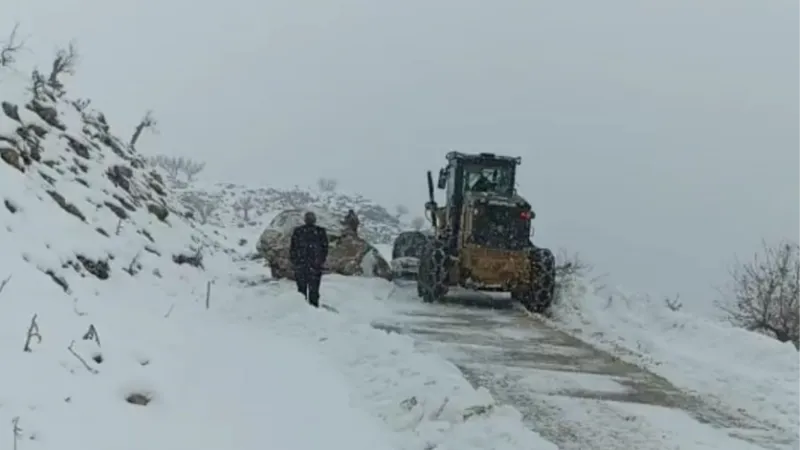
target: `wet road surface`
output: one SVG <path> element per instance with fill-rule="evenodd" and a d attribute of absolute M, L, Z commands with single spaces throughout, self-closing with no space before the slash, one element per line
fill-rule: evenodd
<path fill-rule="evenodd" d="M 419 349 L 435 352 L 455 363 L 473 385 L 486 387 L 499 402 L 513 405 L 521 412 L 527 425 L 564 450 L 617 449 L 643 450 L 648 449 L 794 449 L 789 442 L 775 442 L 775 433 L 744 413 L 734 415 L 723 413 L 706 401 L 677 389 L 666 380 L 599 350 L 563 332 L 553 329 L 506 302 L 491 302 L 506 308 L 490 309 L 481 304 L 487 300 L 474 300 L 466 303 L 428 305 L 421 302 L 398 302 L 395 316 L 372 323 L 374 327 L 415 337 Z"/>

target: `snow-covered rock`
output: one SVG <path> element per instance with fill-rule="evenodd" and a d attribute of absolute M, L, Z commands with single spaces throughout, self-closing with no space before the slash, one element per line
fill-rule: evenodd
<path fill-rule="evenodd" d="M 328 236 L 329 244 L 329 252 L 323 269 L 325 273 L 334 273 L 351 276 L 356 275 L 391 279 L 391 270 L 387 262 L 376 248 L 358 235 L 343 232 L 342 217 L 338 217 L 331 211 L 317 207 L 303 209 L 291 209 L 283 211 L 274 217 L 270 224 L 261 235 L 257 244 L 257 249 L 266 259 L 274 277 L 294 279 L 293 269 L 289 260 L 289 253 L 292 231 L 303 223 L 303 216 L 306 211 L 314 211 L 317 217 L 317 224 L 325 228 Z"/>

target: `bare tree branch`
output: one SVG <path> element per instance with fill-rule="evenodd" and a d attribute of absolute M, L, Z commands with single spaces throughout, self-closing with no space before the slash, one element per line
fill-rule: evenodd
<path fill-rule="evenodd" d="M 0 43 L 0 68 L 4 67 L 8 67 L 12 65 L 16 62 L 16 54 L 23 49 L 25 44 L 24 40 L 18 40 L 18 33 L 19 25 L 17 22 L 14 26 L 10 34 L 6 40 Z"/>
<path fill-rule="evenodd" d="M 12 420 L 12 430 L 14 438 L 13 450 L 18 450 L 18 442 L 22 435 L 22 430 L 19 426 L 19 422 L 20 416 L 15 416 Z"/>
<path fill-rule="evenodd" d="M 99 372 L 98 370 L 92 367 L 87 363 L 85 359 L 80 356 L 73 348 L 75 341 L 73 340 L 70 344 L 67 349 L 76 359 L 78 359 L 87 370 L 88 371 L 93 374 L 98 374 Z"/>
<path fill-rule="evenodd" d="M 70 42 L 67 47 L 58 50 L 51 66 L 51 70 L 47 80 L 48 81 L 48 85 L 56 89 L 62 89 L 63 85 L 60 80 L 61 75 L 74 75 L 79 56 L 76 48 L 74 42 Z"/>
<path fill-rule="evenodd" d="M 1 282 L 0 283 L 0 293 L 1 293 L 11 279 L 11 275 L 10 275 Z"/>
<path fill-rule="evenodd" d="M 89 328 L 82 338 L 84 340 L 93 340 L 97 343 L 98 347 L 101 347 L 99 336 L 95 327 L 93 324 L 90 324 Z"/>
<path fill-rule="evenodd" d="M 135 146 L 144 130 L 149 129 L 154 133 L 158 132 L 157 128 L 158 122 L 153 116 L 152 111 L 147 111 L 144 117 L 140 121 L 135 128 L 134 132 L 130 140 L 129 144 L 131 148 L 135 148 Z"/>
<path fill-rule="evenodd" d="M 39 331 L 39 327 L 36 321 L 37 317 L 35 313 L 31 320 L 27 334 L 25 343 L 23 351 L 27 352 L 31 352 L 30 344 L 33 337 L 37 338 L 37 343 L 42 343 L 42 338 Z"/>

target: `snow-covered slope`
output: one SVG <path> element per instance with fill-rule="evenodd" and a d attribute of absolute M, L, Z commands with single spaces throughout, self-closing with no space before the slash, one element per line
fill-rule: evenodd
<path fill-rule="evenodd" d="M 326 209 L 343 218 L 350 208 L 357 213 L 360 223 L 359 233 L 372 244 L 390 244 L 399 232 L 409 228 L 408 224 L 395 214 L 391 214 L 386 208 L 360 195 L 350 193 L 321 191 L 309 188 L 279 189 L 268 187 L 252 187 L 229 183 L 218 183 L 206 184 L 194 183 L 187 187 L 176 189 L 180 198 L 187 200 L 198 199 L 202 202 L 218 206 L 208 217 L 208 224 L 226 228 L 225 237 L 250 251 L 254 248 L 255 240 L 269 223 L 272 218 L 280 212 L 287 209 L 311 207 Z M 248 205 L 246 215 L 242 205 Z"/>
<path fill-rule="evenodd" d="M 516 412 L 496 404 L 491 408 L 472 408 L 492 404 L 492 399 L 470 386 L 453 367 L 439 358 L 417 354 L 408 339 L 392 336 L 330 311 L 309 309 L 289 283 L 268 282 L 259 263 L 234 260 L 223 233 L 208 235 L 194 221 L 185 218 L 186 209 L 133 149 L 112 134 L 106 118 L 55 88 L 37 85 L 37 99 L 26 89 L 28 78 L 11 75 L 2 77 L 0 124 L 0 190 L 5 205 L 0 208 L 0 357 L 4 362 L 0 395 L 0 421 L 10 425 L 7 448 L 32 449 L 282 449 L 348 448 L 353 450 L 442 448 L 479 449 L 554 449 L 553 445 L 523 427 Z M 374 280 L 345 280 L 337 294 L 352 301 L 362 301 L 392 285 Z M 333 282 L 326 284 L 325 296 L 335 295 Z"/>
<path fill-rule="evenodd" d="M 552 324 L 596 346 L 664 377 L 679 387 L 687 390 L 719 406 L 751 417 L 774 431 L 775 438 L 798 445 L 798 419 L 800 415 L 800 361 L 797 350 L 791 343 L 781 343 L 772 338 L 672 308 L 645 295 L 633 295 L 618 288 L 609 293 L 606 287 L 601 296 L 590 281 L 580 280 L 555 308 Z"/>

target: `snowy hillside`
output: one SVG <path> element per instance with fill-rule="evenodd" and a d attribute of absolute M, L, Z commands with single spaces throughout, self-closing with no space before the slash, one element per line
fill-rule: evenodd
<path fill-rule="evenodd" d="M 113 134 L 103 114 L 83 107 L 80 102 L 71 101 L 59 90 L 43 85 L 33 94 L 4 80 L 0 126 L 0 153 L 4 174 L 0 180 L 4 205 L 4 256 L 15 271 L 32 269 L 39 272 L 41 281 L 49 279 L 66 293 L 71 294 L 73 285 L 137 276 L 156 279 L 184 264 L 200 265 L 204 256 L 226 250 L 181 217 L 186 211 L 167 191 L 160 174 L 146 166 L 143 159 Z"/>
<path fill-rule="evenodd" d="M 358 194 L 296 188 L 287 190 L 268 187 L 258 187 L 246 186 L 230 183 L 219 183 L 204 185 L 194 183 L 188 187 L 175 189 L 179 196 L 188 206 L 201 205 L 199 209 L 208 208 L 207 224 L 226 228 L 226 236 L 251 252 L 257 238 L 275 215 L 284 210 L 288 209 L 312 207 L 326 209 L 343 218 L 351 208 L 357 213 L 361 223 L 359 233 L 372 244 L 390 244 L 398 233 L 409 228 L 403 217 L 391 213 L 384 207 Z"/>

